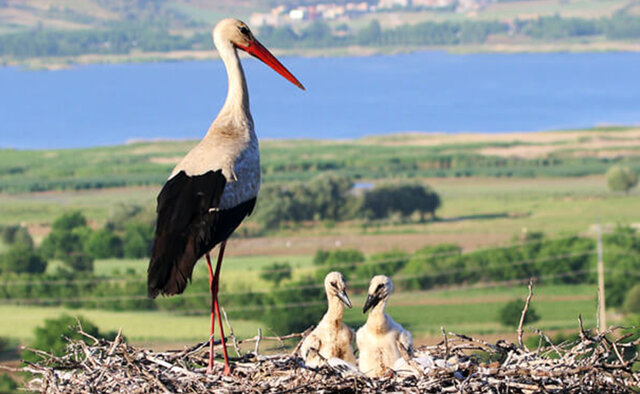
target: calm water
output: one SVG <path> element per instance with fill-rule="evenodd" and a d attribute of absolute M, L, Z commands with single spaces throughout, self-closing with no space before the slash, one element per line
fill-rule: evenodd
<path fill-rule="evenodd" d="M 308 87 L 306 92 L 300 91 L 255 59 L 244 60 L 250 88 L 252 108 L 258 134 L 261 138 L 351 138 L 365 135 L 404 131 L 484 132 L 523 131 L 586 127 L 602 124 L 640 124 L 640 53 L 540 54 L 504 54 L 453 55 L 440 52 L 424 52 L 405 55 L 352 58 L 284 58 L 283 62 Z M 63 71 L 25 71 L 15 68 L 0 68 L 0 147 L 31 148 L 88 146 L 119 143 L 138 138 L 200 138 L 216 115 L 226 93 L 226 76 L 221 62 L 182 62 L 172 63 L 85 66 Z"/>

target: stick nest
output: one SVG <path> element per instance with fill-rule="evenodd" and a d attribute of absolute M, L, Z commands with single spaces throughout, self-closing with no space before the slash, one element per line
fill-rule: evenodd
<path fill-rule="evenodd" d="M 534 351 L 503 340 L 493 343 L 463 335 L 443 332 L 443 340 L 438 345 L 417 348 L 413 357 L 428 355 L 440 366 L 425 369 L 405 353 L 405 359 L 413 371 L 399 373 L 391 371 L 383 378 L 370 378 L 348 368 L 327 366 L 309 369 L 297 355 L 297 347 L 292 354 L 258 355 L 260 335 L 254 339 L 256 349 L 232 360 L 233 374 L 229 376 L 222 376 L 222 364 L 216 361 L 214 372 L 206 373 L 208 342 L 180 351 L 156 352 L 131 346 L 119 335 L 112 341 L 95 338 L 81 331 L 88 339 L 70 341 L 65 355 L 60 358 L 37 350 L 43 361 L 21 368 L 34 375 L 27 388 L 34 391 L 49 393 L 125 392 L 134 393 L 175 392 L 255 393 L 360 392 L 364 393 L 385 392 L 483 392 L 496 393 L 573 392 L 598 392 L 621 393 L 633 392 L 640 387 L 640 374 L 631 370 L 638 357 L 636 350 L 637 342 L 624 342 L 631 334 L 620 335 L 620 328 L 612 328 L 597 336 L 585 331 L 580 320 L 580 339 L 576 342 L 554 345 L 544 333 L 539 332 L 541 343 L 547 344 Z"/>

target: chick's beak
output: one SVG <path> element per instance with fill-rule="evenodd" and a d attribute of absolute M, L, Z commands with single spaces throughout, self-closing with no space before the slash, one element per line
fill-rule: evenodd
<path fill-rule="evenodd" d="M 363 313 L 365 313 L 370 309 L 374 307 L 380 302 L 382 298 L 377 293 L 375 294 L 369 294 L 367 298 L 363 307 Z"/>
<path fill-rule="evenodd" d="M 352 308 L 352 304 L 346 292 L 346 290 L 344 290 L 337 293 L 338 298 L 349 308 Z"/>

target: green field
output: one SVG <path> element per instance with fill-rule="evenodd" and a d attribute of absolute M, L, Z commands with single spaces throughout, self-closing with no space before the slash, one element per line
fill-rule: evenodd
<path fill-rule="evenodd" d="M 430 337 L 439 335 L 441 326 L 453 332 L 490 334 L 497 333 L 511 334 L 514 330 L 500 325 L 497 320 L 498 310 L 506 303 L 515 298 L 525 298 L 526 286 L 423 292 L 400 293 L 393 295 L 387 310 L 395 320 L 411 330 L 417 342 L 427 341 Z M 0 326 L 0 337 L 9 337 L 24 343 L 32 340 L 34 328 L 43 323 L 44 319 L 55 317 L 62 313 L 81 315 L 96 323 L 101 330 L 112 331 L 122 328 L 125 335 L 133 342 L 163 344 L 200 341 L 205 339 L 208 331 L 208 316 L 187 316 L 164 312 L 115 312 L 96 310 L 71 310 L 70 309 L 0 305 L 0 313 L 3 317 L 3 322 Z M 536 288 L 532 304 L 542 319 L 533 325 L 544 330 L 573 330 L 577 328 L 577 315 L 582 314 L 587 328 L 594 325 L 596 290 L 594 286 L 581 285 L 577 286 L 543 286 Z M 231 319 L 231 323 L 237 336 L 243 338 L 254 336 L 261 326 L 265 335 L 270 335 L 269 328 L 258 322 L 244 321 Z M 345 321 L 355 328 L 363 324 L 366 317 L 360 312 L 365 297 L 360 295 L 351 296 L 354 307 L 345 314 Z"/>
<path fill-rule="evenodd" d="M 637 188 L 626 194 L 609 192 L 604 173 L 613 162 L 637 167 L 640 154 L 640 130 L 618 128 L 559 132 L 473 135 L 420 134 L 381 136 L 348 141 L 320 141 L 311 145 L 304 141 L 266 141 L 263 146 L 265 184 L 307 180 L 324 173 L 335 172 L 345 175 L 361 174 L 357 182 L 418 182 L 432 186 L 444 201 L 435 221 L 385 221 L 366 223 L 357 218 L 337 223 L 307 222 L 283 227 L 256 238 L 233 238 L 222 269 L 221 294 L 237 291 L 272 292 L 274 285 L 260 278 L 260 268 L 275 262 L 289 262 L 293 269 L 293 281 L 317 272 L 311 261 L 317 249 L 356 248 L 367 255 L 396 248 L 412 252 L 428 244 L 456 243 L 468 250 L 508 245 L 521 239 L 523 232 L 543 232 L 552 238 L 578 234 L 594 236 L 593 225 L 599 221 L 608 229 L 616 225 L 633 225 L 640 222 L 640 192 Z M 25 224 L 38 244 L 46 235 L 53 220 L 65 211 L 82 210 L 92 228 L 100 228 L 122 204 L 141 205 L 148 216 L 153 216 L 156 195 L 172 164 L 193 145 L 193 141 L 145 143 L 77 150 L 33 151 L 3 151 L 0 157 L 0 184 L 18 188 L 31 183 L 39 186 L 55 184 L 54 190 L 33 192 L 6 191 L 0 194 L 0 224 Z M 462 284 L 462 289 L 404 292 L 395 293 L 389 304 L 389 314 L 412 331 L 418 343 L 430 342 L 440 335 L 440 327 L 467 334 L 512 336 L 513 329 L 500 326 L 496 316 L 501 307 L 512 299 L 525 296 L 526 286 L 470 288 Z M 118 312 L 98 310 L 67 310 L 57 307 L 14 306 L 1 304 L 0 336 L 28 343 L 35 327 L 45 319 L 65 312 L 82 314 L 107 332 L 122 328 L 130 340 L 152 346 L 170 346 L 204 340 L 209 326 L 205 310 L 173 312 Z M 592 285 L 564 286 L 545 285 L 535 289 L 533 305 L 542 319 L 534 325 L 547 331 L 575 330 L 577 315 L 582 314 L 587 326 L 595 325 L 595 289 Z M 148 259 L 97 259 L 94 274 L 100 277 L 144 283 Z M 235 305 L 229 305 L 229 315 L 239 338 L 253 336 L 261 326 L 266 336 L 271 331 L 260 322 L 235 319 Z M 186 297 L 208 297 L 201 286 L 207 275 L 206 263 L 198 262 L 193 276 L 200 282 L 186 290 Z M 365 295 L 353 294 L 354 309 L 346 312 L 345 320 L 355 328 L 365 322 L 361 310 Z M 61 262 L 51 260 L 47 271 L 54 274 Z M 78 166 L 78 160 L 89 160 L 90 165 Z M 454 168 L 433 168 L 438 162 Z M 123 180 L 126 186 L 108 187 L 112 181 L 116 185 Z M 621 317 L 611 314 L 613 322 Z M 476 163 L 477 168 L 464 167 Z"/>

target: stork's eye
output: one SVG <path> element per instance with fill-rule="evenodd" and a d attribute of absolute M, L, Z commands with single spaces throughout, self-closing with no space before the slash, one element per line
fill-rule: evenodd
<path fill-rule="evenodd" d="M 335 282 L 331 282 L 331 286 L 337 289 L 338 287 L 337 288 L 337 283 Z"/>
<path fill-rule="evenodd" d="M 240 26 L 239 29 L 242 34 L 248 36 L 249 34 L 249 30 L 248 28 L 244 26 Z"/>
<path fill-rule="evenodd" d="M 377 292 L 381 291 L 384 287 L 384 284 L 379 284 L 376 289 L 375 291 Z"/>

